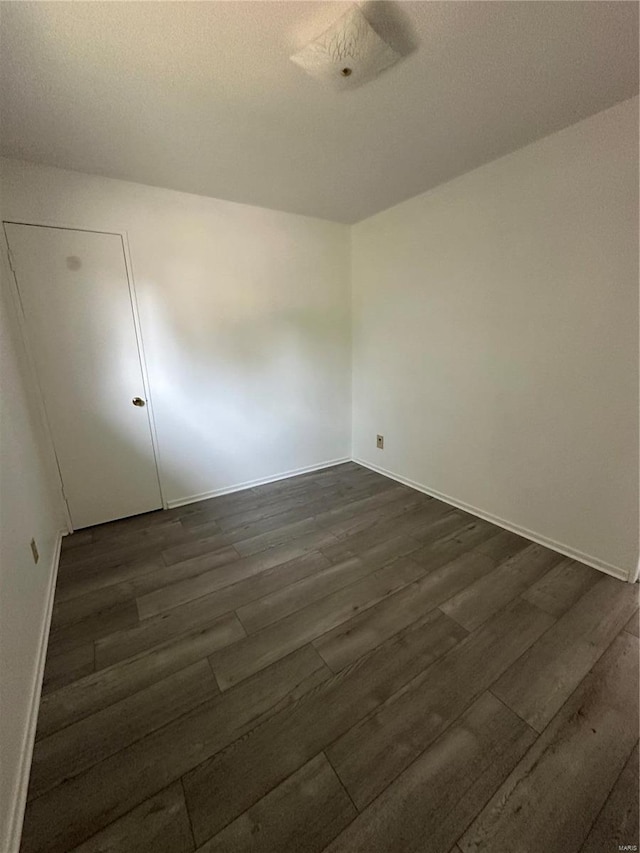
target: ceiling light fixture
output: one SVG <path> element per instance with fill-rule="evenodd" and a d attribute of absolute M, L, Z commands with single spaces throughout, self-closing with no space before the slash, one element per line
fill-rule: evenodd
<path fill-rule="evenodd" d="M 358 7 L 354 6 L 321 35 L 291 57 L 292 61 L 313 77 L 331 84 L 337 88 L 352 88 L 371 79 L 398 60 L 401 56 L 377 34 Z"/>

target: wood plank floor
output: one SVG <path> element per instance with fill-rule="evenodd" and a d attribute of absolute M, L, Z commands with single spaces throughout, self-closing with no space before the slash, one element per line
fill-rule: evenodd
<path fill-rule="evenodd" d="M 351 463 L 165 512 L 153 513 L 85 530 L 64 540 L 21 846 L 24 853 L 166 853 L 250 851 L 261 853 L 418 853 L 596 853 L 638 844 L 638 585 L 625 584 L 356 465 Z"/>

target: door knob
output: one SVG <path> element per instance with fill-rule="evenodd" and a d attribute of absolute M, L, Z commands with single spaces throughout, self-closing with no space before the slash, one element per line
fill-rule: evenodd
<path fill-rule="evenodd" d="M 134 397 L 132 400 L 133 405 L 140 407 L 146 406 L 145 405 L 145 400 L 140 397 Z"/>

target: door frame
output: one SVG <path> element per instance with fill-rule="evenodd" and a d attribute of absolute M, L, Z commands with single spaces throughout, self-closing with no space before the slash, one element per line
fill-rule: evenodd
<path fill-rule="evenodd" d="M 2 237 L 4 245 L 5 265 L 9 273 L 8 280 L 12 283 L 10 287 L 20 337 L 26 353 L 41 422 L 55 465 L 58 481 L 61 506 L 69 533 L 73 533 L 73 526 L 69 509 L 64 493 L 63 481 L 47 413 L 43 394 L 29 337 L 29 332 L 22 305 L 17 277 L 13 267 L 9 243 L 5 225 L 12 224 L 113 235 L 120 238 L 123 251 L 136 342 L 141 369 L 143 388 L 147 404 L 147 410 L 154 461 L 163 510 L 168 509 L 168 503 L 163 490 L 161 460 L 152 396 L 138 306 L 128 234 L 127 230 L 116 230 L 105 228 L 96 228 L 43 220 L 30 220 L 12 217 L 2 218 Z"/>

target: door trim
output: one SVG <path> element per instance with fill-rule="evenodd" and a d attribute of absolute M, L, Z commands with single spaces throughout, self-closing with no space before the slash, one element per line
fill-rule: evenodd
<path fill-rule="evenodd" d="M 10 259 L 9 246 L 3 219 L 2 236 L 4 243 L 4 249 L 2 261 L 3 269 L 6 273 L 9 284 L 10 297 L 13 304 L 14 319 L 25 356 L 31 386 L 30 395 L 35 402 L 38 412 L 41 431 L 47 445 L 49 460 L 49 472 L 57 481 L 58 504 L 68 532 L 72 534 L 73 528 L 69 508 L 65 498 L 61 474 L 42 393 L 40 382 L 30 344 L 16 278 Z"/>
<path fill-rule="evenodd" d="M 55 465 L 58 479 L 61 505 L 69 533 L 74 532 L 70 512 L 64 494 L 63 482 L 44 401 L 44 397 L 35 364 L 27 326 L 22 306 L 17 278 L 10 260 L 10 247 L 5 225 L 11 224 L 113 235 L 119 237 L 122 247 L 129 292 L 129 298 L 140 365 L 144 392 L 147 403 L 147 413 L 150 430 L 152 449 L 162 508 L 166 510 L 168 506 L 162 483 L 162 472 L 156 423 L 154 413 L 151 387 L 147 365 L 130 249 L 127 231 L 62 224 L 60 222 L 32 221 L 15 218 L 2 219 L 2 226 L 5 254 L 4 262 L 10 274 L 9 279 L 12 283 L 11 289 L 21 339 L 26 352 L 40 413 L 42 423 Z"/>

